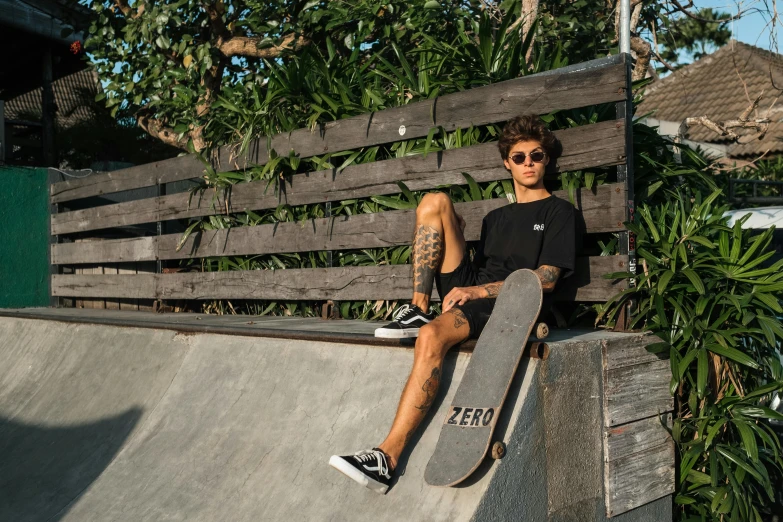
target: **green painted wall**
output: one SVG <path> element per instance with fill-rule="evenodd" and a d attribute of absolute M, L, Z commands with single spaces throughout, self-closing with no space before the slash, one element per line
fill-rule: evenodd
<path fill-rule="evenodd" d="M 9 167 L 0 167 L 0 308 L 49 306 L 48 223 L 49 216 L 48 201 L 47 169 L 32 169 Z"/>

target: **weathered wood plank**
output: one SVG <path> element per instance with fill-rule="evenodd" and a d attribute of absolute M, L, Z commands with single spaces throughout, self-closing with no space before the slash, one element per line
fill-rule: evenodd
<path fill-rule="evenodd" d="M 410 265 L 277 270 L 260 270 L 202 273 L 113 275 L 55 275 L 52 279 L 52 294 L 57 296 L 114 297 L 146 299 L 204 299 L 355 300 L 407 299 L 411 297 L 412 282 Z M 556 297 L 562 299 L 592 301 L 604 300 L 617 291 L 615 282 L 602 278 L 601 274 L 617 271 L 618 264 L 623 262 L 624 256 L 578 258 L 578 273 L 563 281 Z"/>
<path fill-rule="evenodd" d="M 93 262 L 119 262 L 142 261 L 153 261 L 157 259 L 158 245 L 158 236 L 112 239 L 87 243 L 71 243 L 53 244 L 51 248 L 51 263 L 55 265 L 62 264 L 75 264 Z M 69 246 L 61 248 L 64 244 Z M 90 259 L 95 261 L 86 261 Z"/>
<path fill-rule="evenodd" d="M 272 137 L 271 144 L 278 154 L 287 155 L 291 149 L 303 157 L 426 136 L 433 126 L 442 126 L 448 130 L 505 121 L 518 114 L 530 113 L 543 114 L 556 110 L 568 109 L 622 100 L 625 96 L 625 65 L 614 58 L 608 58 L 587 68 L 533 75 L 394 108 L 327 123 L 315 132 L 302 129 Z M 199 177 L 205 168 L 195 156 L 191 155 L 110 173 L 52 184 L 51 199 L 53 203 Z M 218 168 L 222 170 L 237 170 L 253 164 L 260 165 L 268 162 L 267 137 L 253 141 L 249 151 L 240 158 L 233 158 L 234 145 L 221 147 L 218 156 Z"/>
<path fill-rule="evenodd" d="M 666 443 L 628 456 L 611 461 L 605 464 L 605 496 L 606 512 L 608 517 L 615 516 L 673 493 L 675 489 L 675 452 L 673 443 Z"/>
<path fill-rule="evenodd" d="M 448 130 L 505 121 L 519 114 L 533 113 L 544 114 L 553 110 L 575 108 L 625 99 L 625 64 L 618 64 L 561 74 L 532 75 L 390 109 L 326 123 L 315 132 L 305 129 L 277 135 L 270 141 L 277 154 L 287 156 L 292 149 L 302 157 L 392 142 L 403 139 L 426 136 L 432 127 L 441 126 Z M 237 169 L 247 164 L 264 164 L 267 160 L 266 137 L 255 141 L 251 151 L 244 157 L 231 162 L 229 149 L 221 149 L 221 164 L 230 164 Z"/>
<path fill-rule="evenodd" d="M 405 210 L 310 220 L 304 223 L 284 223 L 210 231 L 191 235 L 178 252 L 177 247 L 182 238 L 182 234 L 171 234 L 163 236 L 110 240 L 78 245 L 65 243 L 52 246 L 52 264 L 73 264 L 95 262 L 152 261 L 158 259 L 180 259 L 216 256 L 248 255 L 319 250 L 341 250 L 382 247 L 411 244 L 415 220 L 415 210 Z M 602 232 L 619 230 L 624 217 L 625 189 L 621 183 L 595 187 L 593 191 L 579 190 L 576 199 L 588 232 Z M 482 219 L 490 211 L 508 204 L 506 198 L 455 204 L 456 211 L 466 220 L 465 238 L 470 241 L 479 239 Z M 555 195 L 564 199 L 568 197 L 562 190 Z"/>
<path fill-rule="evenodd" d="M 318 203 L 396 193 L 400 192 L 398 182 L 402 181 L 412 190 L 424 190 L 447 184 L 467 184 L 463 172 L 468 172 L 477 182 L 511 179 L 499 158 L 496 142 L 476 146 L 433 153 L 427 156 L 420 155 L 347 167 L 339 174 L 331 170 L 294 175 L 281 185 L 278 193 L 265 181 L 238 184 L 233 186 L 229 197 L 209 191 L 201 197 L 181 193 L 56 214 L 52 216 L 52 234 L 62 234 L 159 221 L 212 215 L 223 212 L 228 208 L 232 213 L 276 207 L 282 202 L 292 205 Z M 555 132 L 565 151 L 554 167 L 555 171 L 580 170 L 593 167 L 615 165 L 624 161 L 624 133 L 622 121 L 611 121 Z"/>
<path fill-rule="evenodd" d="M 204 165 L 195 155 L 187 155 L 106 173 L 99 173 L 82 178 L 63 181 L 52 184 L 50 188 L 50 199 L 53 204 L 87 197 L 96 196 L 151 186 L 163 183 L 202 177 L 205 169 Z"/>
<path fill-rule="evenodd" d="M 673 410 L 673 399 L 669 392 L 669 384 L 671 376 L 669 360 L 657 360 L 651 362 L 607 370 L 604 373 L 604 404 L 605 426 L 609 427 L 627 423 L 639 419 L 656 415 Z"/>
<path fill-rule="evenodd" d="M 630 456 L 664 444 L 674 444 L 668 430 L 672 424 L 672 413 L 666 413 L 644 419 L 605 429 L 605 461 L 609 462 Z M 669 464 L 674 465 L 673 460 Z"/>
<path fill-rule="evenodd" d="M 668 354 L 659 355 L 651 353 L 646 349 L 647 345 L 662 341 L 657 337 L 650 335 L 639 335 L 639 336 L 622 340 L 610 339 L 603 341 L 604 363 L 606 369 L 613 369 L 645 363 L 668 359 Z"/>
<path fill-rule="evenodd" d="M 109 309 L 117 310 L 121 309 L 121 301 L 118 299 L 106 299 L 106 308 Z M 104 274 L 116 274 L 120 273 L 117 264 L 112 264 L 104 267 Z"/>

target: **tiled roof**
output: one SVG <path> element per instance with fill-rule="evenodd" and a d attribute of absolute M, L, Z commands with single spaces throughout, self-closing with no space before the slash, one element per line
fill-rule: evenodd
<path fill-rule="evenodd" d="M 740 143 L 730 146 L 729 156 L 741 156 L 762 155 L 766 150 L 770 153 L 783 152 L 783 123 L 776 123 L 783 119 L 783 56 L 733 40 L 713 53 L 646 87 L 643 101 L 636 111 L 640 115 L 654 111 L 653 118 L 667 121 L 680 122 L 689 117 L 705 116 L 715 121 L 736 120 L 756 97 L 763 92 L 763 96 L 752 118 L 768 117 L 773 121 L 764 140 L 753 139 L 754 130 L 744 131 L 735 129 L 736 133 L 741 135 Z M 704 126 L 692 126 L 689 131 L 688 139 L 699 142 L 727 143 L 731 141 Z"/>
<path fill-rule="evenodd" d="M 52 82 L 55 101 L 57 106 L 56 121 L 61 128 L 67 128 L 77 123 L 91 118 L 92 109 L 95 105 L 94 98 L 98 91 L 98 81 L 97 76 L 93 69 L 89 68 L 63 77 Z M 4 114 L 5 119 L 32 119 L 40 122 L 41 114 L 41 106 L 42 88 L 38 88 L 5 101 Z"/>

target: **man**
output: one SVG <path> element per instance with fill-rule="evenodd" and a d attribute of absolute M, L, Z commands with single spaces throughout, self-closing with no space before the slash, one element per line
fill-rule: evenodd
<path fill-rule="evenodd" d="M 396 313 L 394 322 L 376 330 L 376 337 L 416 337 L 413 368 L 402 393 L 394 421 L 386 439 L 375 448 L 347 456 L 332 456 L 329 464 L 354 480 L 379 493 L 385 493 L 404 448 L 425 416 L 438 392 L 443 361 L 449 348 L 469 338 L 478 338 L 492 311 L 495 301 L 506 277 L 517 269 L 533 269 L 540 279 L 545 293 L 552 292 L 559 278 L 569 275 L 574 270 L 575 238 L 575 218 L 573 205 L 551 195 L 545 188 L 543 181 L 546 166 L 555 152 L 556 138 L 537 116 L 527 115 L 509 121 L 502 132 L 498 145 L 505 166 L 512 174 L 516 202 L 490 212 L 483 220 L 480 240 L 473 262 L 469 258 L 463 233 L 465 221 L 457 215 L 448 195 L 441 193 L 426 194 L 417 208 L 415 234 L 413 244 L 413 297 L 411 305 L 405 305 Z M 428 312 L 433 281 L 442 297 L 442 314 L 437 317 Z"/>

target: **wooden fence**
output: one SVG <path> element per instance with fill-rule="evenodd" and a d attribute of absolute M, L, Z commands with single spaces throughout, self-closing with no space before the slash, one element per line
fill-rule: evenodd
<path fill-rule="evenodd" d="M 196 217 L 276 208 L 281 202 L 292 206 L 400 193 L 399 181 L 412 190 L 425 190 L 448 184 L 465 184 L 464 171 L 480 182 L 510 179 L 499 159 L 496 144 L 488 143 L 462 148 L 350 166 L 342 170 L 331 169 L 291 175 L 274 191 L 263 181 L 236 184 L 230 192 L 191 198 L 190 192 L 165 193 L 166 184 L 202 177 L 205 167 L 193 154 L 105 174 L 55 183 L 51 187 L 51 203 L 59 210 L 51 216 L 52 245 L 51 262 L 61 268 L 52 277 L 52 295 L 85 299 L 179 299 L 370 300 L 410 298 L 411 266 L 403 265 L 251 271 L 162 273 L 162 263 L 180 259 L 328 250 L 332 251 L 405 245 L 411 242 L 415 217 L 413 209 L 309 220 L 308 224 L 284 223 L 227 229 L 193 234 L 177 252 L 182 233 L 164 233 L 163 222 Z M 503 122 L 522 113 L 543 113 L 615 102 L 616 119 L 555 132 L 564 149 L 551 174 L 617 165 L 615 180 L 590 190 L 580 189 L 575 199 L 587 233 L 618 232 L 621 239 L 621 255 L 580 257 L 576 275 L 565 281 L 558 298 L 583 301 L 604 301 L 624 287 L 626 282 L 602 278 L 603 274 L 634 269 L 633 239 L 622 227 L 633 211 L 630 175 L 630 60 L 624 54 L 325 124 L 314 132 L 304 129 L 255 140 L 244 155 L 233 159 L 230 146 L 222 147 L 216 155 L 215 168 L 224 172 L 267 163 L 271 146 L 278 155 L 288 156 L 292 152 L 303 158 L 427 136 L 434 126 L 447 131 Z M 466 239 L 478 240 L 482 216 L 507 202 L 505 198 L 457 204 L 457 210 L 467 219 Z M 155 187 L 155 197 L 99 205 L 88 203 L 96 198 L 143 187 Z M 146 235 L 96 241 L 69 242 L 69 237 L 99 236 L 131 227 L 146 227 Z M 79 267 L 112 266 L 128 268 L 128 263 L 157 263 L 156 273 L 119 273 L 103 268 L 90 274 Z"/>

